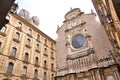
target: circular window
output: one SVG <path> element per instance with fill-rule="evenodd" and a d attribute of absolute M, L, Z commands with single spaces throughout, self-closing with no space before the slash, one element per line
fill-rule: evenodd
<path fill-rule="evenodd" d="M 83 46 L 85 43 L 85 37 L 80 35 L 73 37 L 72 42 L 72 46 L 77 49 L 83 47 Z"/>

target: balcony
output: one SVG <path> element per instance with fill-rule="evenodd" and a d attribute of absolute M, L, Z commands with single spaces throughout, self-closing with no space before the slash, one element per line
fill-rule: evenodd
<path fill-rule="evenodd" d="M 39 64 L 37 63 L 34 64 L 35 67 L 39 67 Z"/>
<path fill-rule="evenodd" d="M 34 80 L 41 80 L 35 77 L 35 78 L 32 79 Z"/>
<path fill-rule="evenodd" d="M 46 70 L 48 69 L 46 66 L 42 67 Z"/>
<path fill-rule="evenodd" d="M 31 46 L 27 44 L 25 45 L 27 48 L 31 48 Z"/>
<path fill-rule="evenodd" d="M 54 57 L 52 55 L 51 58 L 52 59 L 54 60 Z"/>
<path fill-rule="evenodd" d="M 36 49 L 35 51 L 39 53 L 40 53 L 40 50 Z"/>
<path fill-rule="evenodd" d="M 6 36 L 6 33 L 0 31 L 0 35 L 5 36 Z"/>
<path fill-rule="evenodd" d="M 35 39 L 40 43 L 41 41 L 39 39 Z"/>
<path fill-rule="evenodd" d="M 26 60 L 22 61 L 26 64 L 29 64 L 28 60 Z"/>
<path fill-rule="evenodd" d="M 5 73 L 4 75 L 7 77 L 10 77 L 15 76 L 11 73 Z"/>
<path fill-rule="evenodd" d="M 22 31 L 22 28 L 20 27 L 16 27 L 17 30 Z"/>
<path fill-rule="evenodd" d="M 13 38 L 13 42 L 14 41 L 18 43 L 20 43 L 20 40 L 19 40 L 15 38 Z"/>
<path fill-rule="evenodd" d="M 27 74 L 22 74 L 20 77 L 22 78 L 20 79 L 26 79 L 29 78 L 25 75 Z"/>
<path fill-rule="evenodd" d="M 14 57 L 16 56 L 12 54 L 8 56 L 10 59 L 16 60 L 18 58 Z"/>
<path fill-rule="evenodd" d="M 32 38 L 32 35 L 28 33 L 27 34 L 28 36 Z"/>
<path fill-rule="evenodd" d="M 49 55 L 47 53 L 43 53 L 45 54 L 43 55 L 47 57 Z"/>

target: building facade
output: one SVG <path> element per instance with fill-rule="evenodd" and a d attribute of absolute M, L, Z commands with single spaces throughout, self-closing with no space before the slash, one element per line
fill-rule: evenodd
<path fill-rule="evenodd" d="M 104 28 L 99 21 L 96 20 L 96 15 L 95 13 L 85 14 L 84 14 L 79 8 L 71 9 L 71 10 L 65 14 L 65 20 L 63 21 L 63 25 L 57 30 L 58 38 L 57 37 L 56 41 L 57 65 L 57 75 L 55 79 L 58 80 L 120 80 L 120 75 L 119 71 L 120 71 L 119 67 L 119 63 L 120 59 L 119 57 L 114 50 L 114 48 L 110 42 L 108 37 Z"/>
<path fill-rule="evenodd" d="M 108 35 L 111 42 L 114 47 L 114 48 L 116 51 L 117 54 L 118 52 L 120 56 L 120 8 L 119 10 L 120 4 L 119 6 L 120 0 L 92 0 L 94 6 L 96 10 L 96 12 L 97 12 L 102 25 L 103 25 Z"/>
<path fill-rule="evenodd" d="M 26 10 L 22 10 L 19 14 L 9 13 L 8 14 L 6 18 L 9 20 L 9 23 L 4 26 L 0 31 L 0 80 L 54 80 L 54 76 L 56 75 L 56 55 L 55 46 L 56 42 L 51 38 L 44 33 L 38 29 L 36 25 L 40 24 L 39 23 L 38 18 L 33 17 L 30 19 L 28 14 L 29 14 Z"/>

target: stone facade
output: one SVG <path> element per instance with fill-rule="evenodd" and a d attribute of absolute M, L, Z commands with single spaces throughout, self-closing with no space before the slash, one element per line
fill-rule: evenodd
<path fill-rule="evenodd" d="M 23 17 L 21 17 L 17 14 L 12 13 L 8 13 L 7 17 L 6 17 L 9 21 L 9 23 L 5 25 L 6 26 L 2 28 L 0 32 L 0 80 L 53 80 L 53 78 L 56 74 L 56 55 L 55 46 L 56 42 L 44 33 L 41 31 L 35 26 L 26 21 Z"/>
<path fill-rule="evenodd" d="M 120 0 L 92 0 L 92 1 L 97 13 L 98 13 L 98 17 L 99 17 L 101 23 L 106 31 L 106 33 L 107 33 L 110 40 L 117 54 L 118 52 L 120 56 L 120 8 L 119 10 L 120 5 L 119 7 Z"/>
<path fill-rule="evenodd" d="M 103 26 L 101 25 L 99 21 L 96 20 L 96 15 L 95 13 L 85 14 L 78 8 L 74 8 L 76 9 L 71 9 L 65 16 L 65 21 L 64 21 L 62 26 L 57 30 L 58 35 L 58 39 L 56 41 L 57 62 L 57 69 L 58 69 L 57 73 L 56 80 L 111 80 L 118 80 L 120 79 L 119 76 L 120 75 L 118 65 L 119 67 L 119 60 L 120 62 L 119 56 L 115 53 L 114 49 L 111 44 Z"/>

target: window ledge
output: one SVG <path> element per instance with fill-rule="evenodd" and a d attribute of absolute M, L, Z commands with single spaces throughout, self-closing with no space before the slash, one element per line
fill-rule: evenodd
<path fill-rule="evenodd" d="M 38 64 L 34 64 L 35 67 L 39 67 L 39 65 Z"/>
<path fill-rule="evenodd" d="M 16 27 L 17 30 L 22 31 L 22 28 L 18 27 Z"/>
<path fill-rule="evenodd" d="M 45 70 L 47 70 L 47 67 L 44 67 Z"/>
<path fill-rule="evenodd" d="M 15 76 L 11 73 L 5 73 L 4 75 L 8 77 L 10 77 Z"/>
<path fill-rule="evenodd" d="M 35 78 L 32 79 L 35 80 L 39 80 L 41 79 Z"/>
<path fill-rule="evenodd" d="M 23 62 L 27 64 L 29 64 L 29 62 L 25 60 Z"/>
<path fill-rule="evenodd" d="M 31 48 L 31 46 L 27 44 L 25 46 L 29 48 Z"/>
<path fill-rule="evenodd" d="M 54 57 L 52 57 L 50 58 L 54 60 Z"/>
<path fill-rule="evenodd" d="M 51 50 L 54 50 L 52 47 Z"/>
<path fill-rule="evenodd" d="M 44 53 L 44 56 L 48 56 L 48 55 Z"/>
<path fill-rule="evenodd" d="M 39 39 L 35 39 L 40 43 L 41 41 Z"/>
<path fill-rule="evenodd" d="M 22 75 L 21 78 L 22 79 L 26 79 L 29 78 L 25 75 Z"/>
<path fill-rule="evenodd" d="M 15 38 L 12 40 L 18 43 L 19 43 L 21 42 L 17 39 Z"/>
<path fill-rule="evenodd" d="M 28 36 L 32 38 L 32 35 L 27 33 Z"/>
<path fill-rule="evenodd" d="M 5 36 L 6 36 L 6 33 L 2 32 L 0 32 L 0 35 Z"/>
<path fill-rule="evenodd" d="M 9 58 L 15 60 L 17 59 L 15 56 L 9 55 Z"/>
<path fill-rule="evenodd" d="M 40 53 L 40 50 L 36 50 L 38 49 L 34 50 L 39 53 Z"/>

